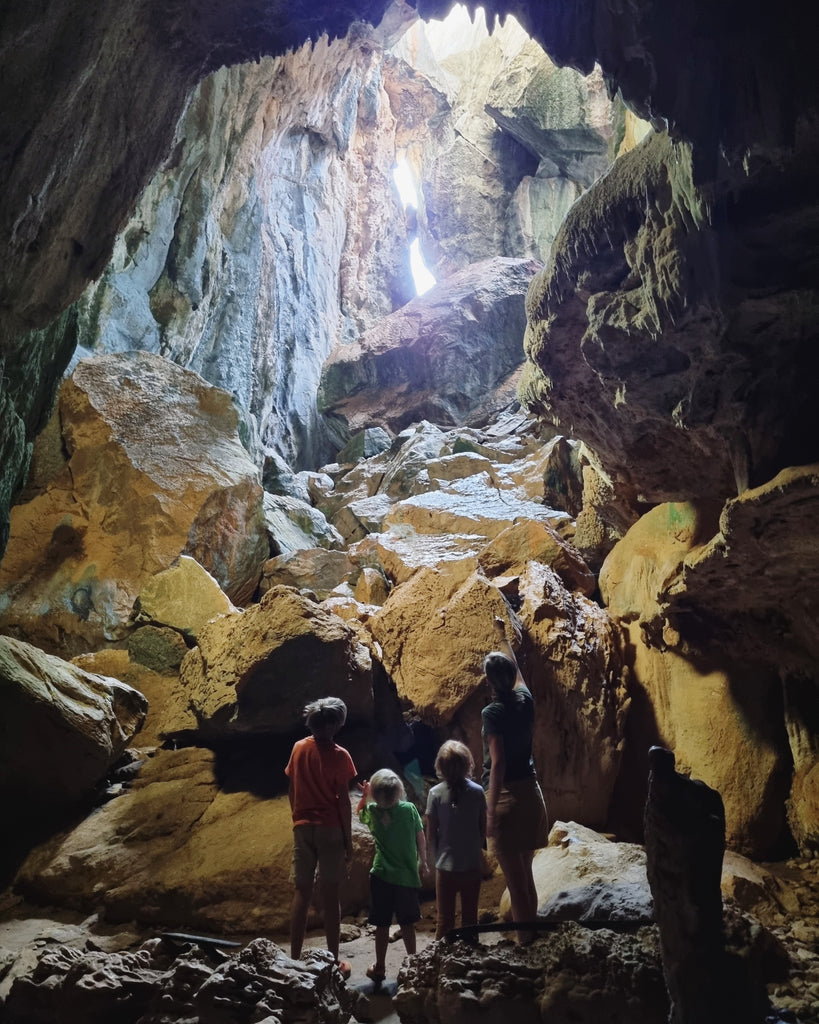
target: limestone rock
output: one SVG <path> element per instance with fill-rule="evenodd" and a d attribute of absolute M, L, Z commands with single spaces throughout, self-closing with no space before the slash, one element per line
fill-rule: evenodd
<path fill-rule="evenodd" d="M 281 752 L 275 784 L 283 795 L 263 800 L 249 791 L 229 791 L 219 785 L 221 762 L 211 752 L 200 749 L 161 751 L 149 758 L 129 789 L 97 810 L 71 831 L 36 848 L 23 865 L 14 884 L 32 899 L 90 908 L 102 905 L 110 918 L 171 926 L 183 919 L 188 927 L 236 933 L 287 931 L 292 887 L 289 876 L 292 853 L 292 821 L 283 772 L 289 747 Z M 343 894 L 345 912 L 355 912 L 368 901 L 368 870 L 372 847 L 365 830 L 355 824 L 355 847 L 359 851 Z"/>
<path fill-rule="evenodd" d="M 535 698 L 536 720 L 533 752 L 550 816 L 563 820 L 581 820 L 589 826 L 600 827 L 608 820 L 614 789 L 620 773 L 632 703 L 627 654 L 623 633 L 606 611 L 579 592 L 569 592 L 553 569 L 540 563 L 529 562 L 519 579 L 516 600 L 522 632 L 520 656 L 524 674 Z"/>
<path fill-rule="evenodd" d="M 571 208 L 556 240 L 552 264 L 534 281 L 528 300 L 529 322 L 525 345 L 530 364 L 520 389 L 524 401 L 555 423 L 571 423 L 571 432 L 595 452 L 612 483 L 632 501 L 723 500 L 750 486 L 758 486 L 789 464 L 816 462 L 816 408 L 801 381 L 814 372 L 816 350 L 807 341 L 816 331 L 815 304 L 805 304 L 802 280 L 784 269 L 775 239 L 789 233 L 793 212 L 785 181 L 799 194 L 814 162 L 814 140 L 793 148 L 786 164 L 774 171 L 765 155 L 724 186 L 731 198 L 699 188 L 695 156 L 688 145 L 657 132 L 619 160 Z M 727 203 L 733 212 L 725 222 L 713 215 Z M 757 213 L 763 205 L 768 219 L 761 232 Z M 794 267 L 802 259 L 794 250 Z"/>
<path fill-rule="evenodd" d="M 349 462 L 355 462 L 361 458 L 368 459 L 391 447 L 392 437 L 384 429 L 377 427 L 369 427 L 354 435 L 337 455 L 337 459 L 340 463 Z"/>
<path fill-rule="evenodd" d="M 463 580 L 459 573 L 452 575 L 444 569 L 422 568 L 407 582 L 393 590 L 384 605 L 370 620 L 369 628 L 382 650 L 382 662 L 395 683 L 400 697 L 410 702 L 426 722 L 444 726 L 482 683 L 482 656 L 492 648 L 493 615 L 506 612 L 501 594 L 483 576 L 473 572 Z"/>
<path fill-rule="evenodd" d="M 137 622 L 148 622 L 171 627 L 194 640 L 207 622 L 218 616 L 236 611 L 234 606 L 219 586 L 216 580 L 195 559 L 182 554 L 171 567 L 156 574 L 146 581 L 140 591 L 134 606 L 134 617 Z"/>
<path fill-rule="evenodd" d="M 427 492 L 399 501 L 391 508 L 384 521 L 387 527 L 410 526 L 420 533 L 480 535 L 491 541 L 517 520 L 526 518 L 558 527 L 570 519 L 566 514 L 551 510 L 533 502 L 519 499 L 510 491 L 501 491 L 492 485 L 491 479 L 484 473 L 461 480 L 454 480 L 445 488 Z"/>
<path fill-rule="evenodd" d="M 490 947 L 459 942 L 438 942 L 404 962 L 394 1003 L 404 1024 L 467 1024 L 475 1019 L 476 1007 L 491 1020 L 510 1020 L 531 1024 L 549 1020 L 596 1024 L 605 1019 L 613 1024 L 653 1024 L 666 1019 L 668 1007 L 655 929 L 649 926 L 627 932 L 586 928 L 576 923 L 564 923 L 524 948 L 506 940 Z"/>
<path fill-rule="evenodd" d="M 468 423 L 474 406 L 486 402 L 486 395 L 522 364 L 522 342 L 525 323 L 524 294 L 539 265 L 533 261 L 497 258 L 468 267 L 379 322 L 353 344 L 337 348 L 324 365 L 319 393 L 320 408 L 327 414 L 343 420 L 350 434 L 375 423 L 396 433 L 422 418 L 442 424 Z"/>
<path fill-rule="evenodd" d="M 313 547 L 338 548 L 343 546 L 344 540 L 336 528 L 327 521 L 323 513 L 303 500 L 287 495 L 275 495 L 264 493 L 264 511 L 273 553 L 278 555 Z"/>
<path fill-rule="evenodd" d="M 660 505 L 643 516 L 610 553 L 600 573 L 600 587 L 610 614 L 624 624 L 634 653 L 635 701 L 629 723 L 631 755 L 625 768 L 629 786 L 635 793 L 643 790 L 648 767 L 644 753 L 653 743 L 667 744 L 675 753 L 679 770 L 700 779 L 719 792 L 725 807 L 728 847 L 760 860 L 778 850 L 785 826 L 784 803 L 789 789 L 791 756 L 785 732 L 778 671 L 763 661 L 741 661 L 708 645 L 708 661 L 704 665 L 696 651 L 707 638 L 695 615 L 684 624 L 689 646 L 682 643 L 680 620 L 667 618 L 668 594 L 677 591 L 682 599 L 681 581 L 689 578 L 688 564 L 702 564 L 717 543 L 715 510 L 707 506 L 677 503 Z M 741 586 L 735 595 L 724 598 L 742 604 L 747 598 Z"/>
<path fill-rule="evenodd" d="M 546 523 L 529 520 L 522 520 L 499 533 L 479 554 L 479 565 L 489 577 L 519 574 L 524 570 L 526 562 L 533 561 L 549 565 L 558 573 L 568 590 L 579 591 L 589 597 L 596 588 L 596 579 L 575 549 L 568 544 Z"/>
<path fill-rule="evenodd" d="M 164 731 L 175 704 L 180 698 L 180 685 L 178 671 L 171 673 L 169 664 L 163 663 L 161 672 L 137 660 L 140 652 L 138 643 L 134 657 L 130 655 L 128 650 L 110 649 L 74 657 L 71 662 L 84 671 L 113 677 L 134 688 L 148 700 L 148 710 L 143 724 L 133 741 L 134 749 L 149 751 L 162 744 Z M 139 637 L 143 630 L 151 627 L 141 627 L 131 637 Z"/>
<path fill-rule="evenodd" d="M 364 604 L 375 605 L 383 605 L 389 593 L 389 584 L 383 573 L 371 567 L 364 567 L 355 588 L 354 593 L 356 600 Z"/>
<path fill-rule="evenodd" d="M 353 544 L 362 539 L 369 533 L 378 532 L 383 528 L 383 524 L 392 506 L 392 501 L 387 494 L 377 494 L 372 496 L 352 501 L 344 505 L 334 517 L 334 525 L 348 544 Z"/>
<path fill-rule="evenodd" d="M 176 674 L 187 651 L 188 647 L 181 633 L 172 628 L 144 625 L 131 634 L 128 641 L 128 654 L 130 659 L 157 673 L 167 675 Z"/>
<path fill-rule="evenodd" d="M 487 97 L 487 113 L 530 151 L 537 153 L 541 161 L 537 177 L 565 179 L 587 188 L 608 169 L 614 158 L 618 115 L 622 121 L 623 111 L 608 99 L 602 73 L 599 68 L 586 77 L 569 68 L 557 68 L 535 42 L 527 41 L 520 49 L 506 74 L 492 80 Z"/>
<path fill-rule="evenodd" d="M 797 895 L 777 874 L 733 851 L 725 850 L 722 863 L 721 889 L 724 898 L 743 911 L 747 912 L 767 926 L 775 924 L 782 914 L 792 918 L 799 915 L 799 900 Z"/>
<path fill-rule="evenodd" d="M 533 862 L 533 872 L 538 895 L 538 916 L 553 920 L 574 920 L 600 923 L 604 921 L 648 924 L 653 921 L 653 906 L 645 868 L 645 853 L 641 845 L 613 841 L 575 822 L 555 821 L 551 829 L 547 847 L 537 852 Z M 505 917 L 511 906 L 507 891 L 501 900 L 500 912 Z"/>
<path fill-rule="evenodd" d="M 19 1024 L 44 1016 L 55 1024 L 115 1018 L 123 1022 L 204 1019 L 310 1022 L 317 1019 L 330 1024 L 344 1024 L 359 1010 L 360 995 L 344 984 L 328 950 L 307 950 L 303 960 L 294 961 L 270 939 L 256 938 L 241 950 L 219 949 L 223 956 L 217 967 L 209 950 L 201 944 L 157 937 L 147 940 L 136 949 L 114 952 L 65 946 L 43 950 L 31 975 L 16 979 L 6 1005 L 8 1024 Z"/>
<path fill-rule="evenodd" d="M 349 720 L 371 718 L 373 697 L 370 653 L 349 625 L 289 587 L 275 586 L 264 595 L 260 603 L 238 614 L 214 620 L 202 631 L 198 646 L 188 654 L 181 668 L 184 698 L 166 726 L 168 733 L 198 728 L 203 735 L 216 737 L 260 732 L 282 736 L 300 730 L 302 708 L 310 701 L 331 693 L 346 701 Z"/>
<path fill-rule="evenodd" d="M 0 698 L 3 708 L 3 725 L 0 743 L 0 792 L 6 820 L 6 836 L 0 858 L 0 869 L 5 874 L 18 856 L 31 845 L 32 838 L 44 836 L 89 798 L 143 724 L 148 708 L 144 695 L 117 679 L 83 670 L 13 638 L 0 637 Z"/>
<path fill-rule="evenodd" d="M 653 746 L 650 756 L 651 768 L 645 814 L 646 864 L 660 935 L 661 952 L 672 1010 L 669 1019 L 679 1020 L 680 1024 L 717 1024 L 731 1014 L 748 1021 L 764 1021 L 768 1005 L 763 979 L 745 963 L 730 959 L 726 951 L 720 883 L 722 860 L 725 847 L 725 815 L 719 793 L 697 780 L 691 780 L 675 772 L 673 752 Z"/>
<path fill-rule="evenodd" d="M 348 583 L 354 586 L 358 580 L 361 571 L 345 551 L 328 550 L 323 547 L 296 551 L 271 559 L 265 563 L 260 590 L 263 595 L 276 586 L 294 587 L 314 594 L 318 600 L 326 599 L 340 584 Z"/>
<path fill-rule="evenodd" d="M 60 390 L 59 413 L 68 459 L 64 469 L 35 498 L 15 508 L 9 546 L 0 568 L 0 629 L 35 640 L 45 648 L 75 654 L 125 636 L 132 606 L 143 585 L 156 573 L 168 568 L 180 554 L 189 554 L 210 571 L 231 599 L 240 603 L 254 595 L 267 547 L 258 474 L 238 440 L 236 412 L 230 396 L 158 356 L 134 352 L 83 361 Z"/>
<path fill-rule="evenodd" d="M 485 538 L 477 535 L 457 534 L 432 534 L 420 533 L 411 527 L 402 525 L 394 527 L 377 535 L 377 551 L 380 564 L 388 578 L 396 585 L 407 582 L 415 573 L 422 569 L 441 570 L 448 579 L 464 580 L 478 568 L 478 552 L 485 546 Z"/>

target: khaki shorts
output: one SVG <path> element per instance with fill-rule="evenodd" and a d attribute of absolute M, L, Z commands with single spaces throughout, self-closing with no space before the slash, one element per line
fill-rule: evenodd
<path fill-rule="evenodd" d="M 489 850 L 495 856 L 505 853 L 512 854 L 533 851 L 544 847 L 548 839 L 548 820 L 544 801 L 537 779 L 533 777 L 508 783 L 501 790 L 494 816 L 494 837 L 489 839 Z"/>
<path fill-rule="evenodd" d="M 293 856 L 291 878 L 297 889 L 311 888 L 318 868 L 320 883 L 338 884 L 346 879 L 346 853 L 342 829 L 336 826 L 312 825 L 298 825 L 293 828 Z"/>

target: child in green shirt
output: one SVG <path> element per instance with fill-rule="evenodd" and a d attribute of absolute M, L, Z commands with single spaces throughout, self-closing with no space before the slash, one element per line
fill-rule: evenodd
<path fill-rule="evenodd" d="M 418 892 L 420 888 L 419 861 L 424 874 L 428 872 L 426 845 L 423 824 L 415 805 L 407 801 L 404 787 L 399 777 L 390 769 L 381 769 L 373 774 L 369 782 L 364 781 L 362 796 L 358 806 L 359 819 L 368 826 L 375 840 L 376 851 L 370 875 L 371 900 L 369 922 L 376 929 L 375 942 L 376 961 L 366 972 L 378 987 L 386 976 L 385 961 L 389 938 L 389 928 L 395 915 L 406 951 L 410 955 L 416 951 L 415 923 L 421 918 Z"/>

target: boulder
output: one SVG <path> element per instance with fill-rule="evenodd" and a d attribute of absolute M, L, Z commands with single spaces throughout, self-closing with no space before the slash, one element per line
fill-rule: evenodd
<path fill-rule="evenodd" d="M 146 625 L 139 628 L 129 636 L 127 651 L 130 660 L 162 675 L 173 675 L 177 674 L 182 661 L 189 649 L 181 633 L 171 628 Z"/>
<path fill-rule="evenodd" d="M 504 601 L 497 589 L 481 574 L 473 572 L 464 579 L 459 572 L 452 574 L 446 565 L 440 569 L 422 567 L 407 582 L 394 588 L 384 604 L 370 619 L 369 628 L 382 650 L 382 663 L 396 685 L 399 696 L 412 704 L 424 721 L 437 726 L 449 724 L 455 713 L 482 685 L 482 657 L 492 648 L 493 616 L 506 613 Z"/>
<path fill-rule="evenodd" d="M 182 554 L 171 567 L 154 575 L 144 583 L 135 602 L 133 618 L 136 623 L 148 622 L 160 626 L 167 626 L 194 640 L 207 622 L 218 616 L 236 611 L 234 606 L 211 574 L 193 558 Z"/>
<path fill-rule="evenodd" d="M 391 509 L 384 520 L 386 527 L 411 526 L 419 533 L 432 534 L 476 534 L 491 540 L 518 520 L 525 518 L 550 524 L 558 529 L 570 520 L 567 514 L 548 509 L 536 503 L 516 498 L 512 491 L 499 491 L 486 472 L 460 480 L 454 480 L 444 489 L 430 491 L 399 501 Z"/>
<path fill-rule="evenodd" d="M 547 846 L 536 853 L 533 862 L 533 871 L 538 897 L 538 916 L 551 920 L 572 920 L 599 923 L 606 921 L 625 923 L 646 924 L 653 922 L 653 904 L 646 874 L 644 848 L 638 844 L 618 842 L 574 822 L 555 821 L 550 831 Z M 502 916 L 507 917 L 511 907 L 507 890 L 501 899 L 500 910 Z"/>
<path fill-rule="evenodd" d="M 524 298 L 529 282 L 541 265 L 534 261 L 497 257 L 467 267 L 382 320 L 350 345 L 337 347 L 323 367 L 318 401 L 323 413 L 342 420 L 351 434 L 370 424 L 381 424 L 395 434 L 421 418 L 452 425 L 469 422 L 471 413 L 480 403 L 485 420 L 491 418 L 486 403 L 487 393 L 503 383 L 523 362 L 522 338 L 525 325 Z M 508 396 L 503 396 L 495 411 L 508 404 Z"/>
<path fill-rule="evenodd" d="M 628 654 L 621 628 L 599 605 L 578 592 L 569 592 L 554 569 L 537 562 L 528 562 L 520 577 L 515 597 L 522 634 L 519 655 L 523 671 L 535 699 L 536 719 L 533 752 L 548 810 L 553 818 L 578 821 L 599 829 L 609 820 L 610 808 L 620 773 L 632 703 Z"/>
<path fill-rule="evenodd" d="M 341 583 L 356 584 L 361 570 L 351 559 L 346 551 L 330 550 L 323 548 L 311 548 L 292 552 L 271 559 L 265 563 L 260 588 L 262 595 L 277 586 L 293 587 L 313 593 L 319 601 L 329 596 Z"/>
<path fill-rule="evenodd" d="M 0 686 L 3 709 L 3 735 L 0 753 L 0 791 L 5 807 L 27 808 L 32 815 L 36 808 L 51 810 L 76 804 L 93 790 L 142 726 L 149 706 L 143 695 L 117 679 L 89 672 L 20 641 L 0 636 Z"/>
<path fill-rule="evenodd" d="M 334 525 L 349 545 L 360 540 L 369 533 L 380 532 L 386 517 L 393 503 L 389 496 L 385 494 L 378 494 L 352 501 L 344 505 L 334 517 Z"/>
<path fill-rule="evenodd" d="M 373 706 L 371 655 L 351 626 L 290 587 L 275 586 L 246 611 L 212 621 L 201 633 L 198 646 L 189 652 L 181 666 L 182 696 L 165 726 L 168 733 L 197 729 L 205 737 L 226 737 L 254 733 L 290 735 L 301 730 L 303 707 L 312 700 L 331 694 L 346 701 L 349 720 L 370 720 Z"/>
<path fill-rule="evenodd" d="M 523 520 L 506 529 L 495 537 L 479 554 L 479 563 L 488 577 L 517 575 L 524 571 L 527 562 L 533 561 L 548 565 L 557 572 L 567 589 L 580 592 L 589 597 L 596 589 L 596 579 L 577 551 L 546 523 L 529 520 Z"/>
<path fill-rule="evenodd" d="M 600 587 L 610 615 L 623 623 L 633 653 L 634 703 L 629 722 L 629 745 L 623 780 L 632 803 L 645 789 L 648 749 L 654 743 L 674 749 L 679 772 L 693 775 L 720 793 L 725 809 L 727 847 L 756 859 L 771 857 L 782 848 L 786 830 L 785 805 L 789 790 L 792 761 L 782 707 L 782 686 L 777 669 L 761 660 L 738 660 L 734 651 L 718 649 L 700 624 L 694 605 L 685 619 L 668 617 L 669 593 L 682 609 L 682 588 L 689 577 L 688 565 L 702 563 L 714 546 L 720 544 L 713 507 L 707 505 L 672 503 L 660 505 L 641 517 L 609 554 L 600 573 Z M 742 591 L 724 599 L 740 603 L 749 600 Z M 723 608 L 719 613 L 728 627 L 730 617 Z"/>
<path fill-rule="evenodd" d="M 288 877 L 292 855 L 292 821 L 283 770 L 287 751 L 282 751 L 277 782 L 281 796 L 263 800 L 247 791 L 226 791 L 219 786 L 220 760 L 210 751 L 193 748 L 161 751 L 147 759 L 131 787 L 70 831 L 40 846 L 28 858 L 16 876 L 16 888 L 33 900 L 87 908 L 102 906 L 110 919 L 174 926 L 182 919 L 187 927 L 234 933 L 287 932 L 293 886 Z M 354 824 L 357 856 L 344 892 L 344 913 L 357 912 L 368 900 L 368 868 L 373 846 L 365 829 Z"/>
<path fill-rule="evenodd" d="M 171 566 L 181 553 L 191 555 L 214 576 L 230 599 L 240 604 L 253 596 L 268 549 L 258 474 L 242 446 L 237 431 L 238 417 L 231 396 L 165 359 L 144 352 L 97 357 L 81 362 L 59 392 L 58 411 L 67 457 L 63 468 L 39 493 L 13 511 L 9 546 L 0 568 L 0 629 L 54 651 L 76 654 L 125 637 L 134 601 L 147 580 Z"/>
<path fill-rule="evenodd" d="M 392 436 L 380 427 L 368 427 L 354 435 L 337 455 L 337 461 L 341 463 L 358 461 L 360 459 L 368 459 L 390 448 L 392 443 Z"/>
<path fill-rule="evenodd" d="M 422 569 L 441 570 L 448 579 L 464 580 L 478 568 L 477 554 L 485 544 L 485 538 L 476 535 L 458 534 L 444 534 L 440 535 L 421 533 L 408 526 L 396 526 L 377 535 L 377 551 L 379 562 L 388 578 L 396 585 L 407 582 L 415 573 Z"/>
<path fill-rule="evenodd" d="M 336 528 L 329 523 L 322 512 L 303 500 L 287 495 L 264 494 L 264 512 L 273 554 L 281 554 L 313 547 L 338 548 L 343 546 L 344 540 Z"/>
<path fill-rule="evenodd" d="M 108 649 L 75 657 L 71 662 L 84 671 L 113 677 L 134 688 L 148 700 L 148 711 L 142 726 L 132 742 L 132 750 L 149 751 L 162 744 L 164 731 L 175 704 L 181 698 L 178 670 L 171 672 L 169 665 L 163 663 L 159 670 L 138 660 L 143 649 L 141 644 L 137 643 L 137 649 L 132 656 L 127 649 Z M 133 633 L 132 638 L 139 638 L 142 632 L 156 627 L 143 627 Z M 157 644 L 151 643 L 152 656 Z"/>
<path fill-rule="evenodd" d="M 390 588 L 389 582 L 383 573 L 374 568 L 364 567 L 354 589 L 354 594 L 356 601 L 369 605 L 383 605 L 387 598 Z"/>

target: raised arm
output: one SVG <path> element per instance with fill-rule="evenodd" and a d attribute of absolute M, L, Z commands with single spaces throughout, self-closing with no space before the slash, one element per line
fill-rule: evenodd
<path fill-rule="evenodd" d="M 526 684 L 515 655 L 506 635 L 506 625 L 503 619 L 496 616 L 493 621 L 493 626 L 495 642 L 499 651 L 509 657 L 513 663 L 515 667 L 517 675 L 514 687 L 525 686 Z"/>
<path fill-rule="evenodd" d="M 361 811 L 366 806 L 370 789 L 369 781 L 365 779 L 362 783 L 362 793 L 356 809 L 357 813 Z"/>

